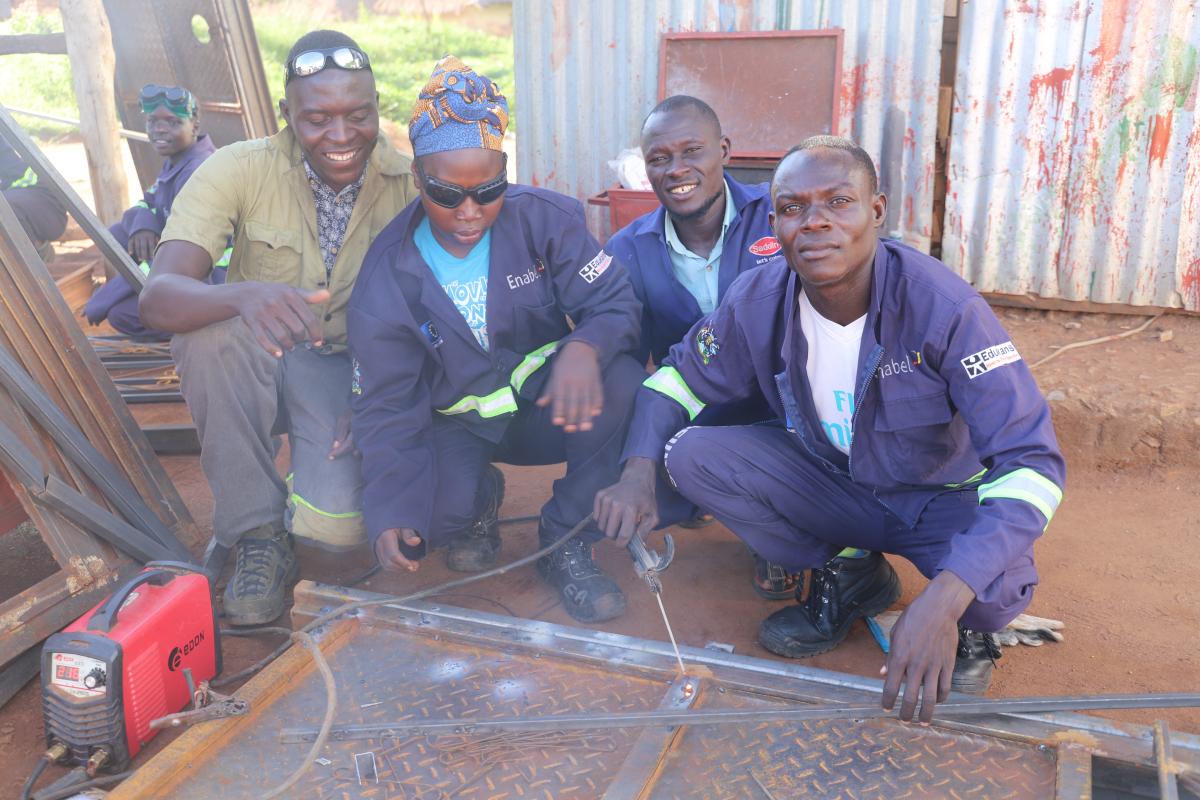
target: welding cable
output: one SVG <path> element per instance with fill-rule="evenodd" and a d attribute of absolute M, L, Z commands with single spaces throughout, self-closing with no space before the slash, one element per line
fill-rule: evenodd
<path fill-rule="evenodd" d="M 298 782 L 309 769 L 323 746 L 331 728 L 337 701 L 337 693 L 332 673 L 318 645 L 307 634 L 316 628 L 352 610 L 383 605 L 392 605 L 444 593 L 451 589 L 505 573 L 511 570 L 528 564 L 559 549 L 579 533 L 594 518 L 589 514 L 558 540 L 527 556 L 494 569 L 457 579 L 399 598 L 385 598 L 344 603 L 307 623 L 271 656 L 247 669 L 256 670 L 287 650 L 293 642 L 300 642 L 309 652 L 321 673 L 324 680 L 327 698 L 326 712 L 319 734 L 310 751 L 297 769 L 287 780 L 264 795 L 264 800 L 279 796 Z M 226 680 L 233 680 L 243 673 L 238 673 Z"/>
<path fill-rule="evenodd" d="M 373 577 L 382 569 L 381 565 L 375 564 L 364 572 L 342 585 L 349 587 L 354 587 Z M 519 524 L 540 521 L 540 514 L 502 518 L 497 520 L 497 525 Z"/>
<path fill-rule="evenodd" d="M 367 607 L 402 603 L 438 594 L 491 577 L 500 575 L 533 562 L 558 550 L 579 533 L 594 518 L 589 514 L 564 535 L 554 542 L 527 556 L 496 568 L 439 584 L 406 596 L 348 602 L 316 617 L 301 628 L 301 632 L 308 632 L 350 611 Z M 254 674 L 288 650 L 293 642 L 289 640 L 278 647 L 270 654 L 249 667 L 211 682 L 211 686 L 218 689 Z"/>
<path fill-rule="evenodd" d="M 67 800 L 88 789 L 105 787 L 122 782 L 133 774 L 133 770 L 123 772 L 110 775 L 105 775 L 90 779 L 68 786 L 36 793 L 33 797 L 34 800 Z"/>
<path fill-rule="evenodd" d="M 24 784 L 20 798 L 23 800 L 29 800 L 34 785 L 44 772 L 49 764 L 49 759 L 46 755 L 42 755 L 38 760 L 32 772 Z"/>
<path fill-rule="evenodd" d="M 268 800 L 281 796 L 300 780 L 317 757 L 324 746 L 332 728 L 336 711 L 337 696 L 335 680 L 332 672 L 318 645 L 307 632 L 297 631 L 291 635 L 291 639 L 305 648 L 309 653 L 321 674 L 325 686 L 327 701 L 324 717 L 318 734 L 310 750 L 301 764 L 285 781 L 263 795 L 264 800 Z"/>

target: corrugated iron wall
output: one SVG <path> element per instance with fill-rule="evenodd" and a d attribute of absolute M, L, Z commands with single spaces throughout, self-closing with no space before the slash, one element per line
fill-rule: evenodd
<path fill-rule="evenodd" d="M 840 133 L 856 138 L 883 165 L 881 180 L 892 201 L 887 231 L 927 251 L 932 227 L 934 145 L 942 27 L 942 3 L 913 0 L 633 0 L 516 0 L 514 7 L 514 42 L 517 88 L 518 180 L 552 188 L 583 200 L 615 183 L 606 163 L 624 148 L 638 146 L 641 119 L 656 101 L 660 34 L 669 31 L 740 31 L 842 27 L 845 31 Z M 594 210 L 590 217 L 595 230 L 606 231 L 607 218 Z"/>
<path fill-rule="evenodd" d="M 1073 300 L 1200 309 L 1200 130 L 1196 128 L 1197 50 L 1200 45 L 1200 10 L 1194 0 L 970 1 L 962 4 L 943 258 L 982 291 L 1037 295 Z"/>

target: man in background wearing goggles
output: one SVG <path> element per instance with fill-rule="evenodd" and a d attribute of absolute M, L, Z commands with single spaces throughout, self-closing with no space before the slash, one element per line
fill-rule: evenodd
<path fill-rule="evenodd" d="M 182 381 L 182 392 L 201 434 L 203 467 L 214 495 L 214 544 L 208 564 L 213 571 L 229 549 L 236 549 L 236 567 L 224 593 L 224 613 L 234 625 L 260 624 L 281 614 L 290 585 L 299 576 L 292 538 L 334 551 L 348 551 L 364 541 L 360 461 L 349 434 L 350 357 L 346 351 L 345 309 L 369 243 L 416 195 L 408 160 L 379 135 L 378 95 L 368 60 L 354 40 L 336 31 L 314 31 L 298 40 L 288 55 L 285 94 L 278 107 L 287 127 L 273 137 L 223 147 L 199 168 L 174 204 L 139 305 L 145 323 L 173 333 L 172 349 Z M 203 281 L 233 236 L 227 284 L 213 287 Z M 281 480 L 275 467 L 275 434 L 287 432 L 291 451 L 288 479 Z"/>
<path fill-rule="evenodd" d="M 428 551 L 444 546 L 450 569 L 475 572 L 493 566 L 501 548 L 497 520 L 505 479 L 492 462 L 526 465 L 567 463 L 539 517 L 540 544 L 557 540 L 591 512 L 595 492 L 619 474 L 618 460 L 633 399 L 646 373 L 628 353 L 639 341 L 640 306 L 621 266 L 606 255 L 587 230 L 580 202 L 552 191 L 507 184 L 502 142 L 509 115 L 506 100 L 494 83 L 450 55 L 439 62 L 420 96 L 409 127 L 421 196 L 379 236 L 368 255 L 348 311 L 349 340 L 354 356 L 354 434 L 363 452 L 365 525 L 382 566 L 413 571 Z M 617 584 L 593 563 L 592 546 L 602 536 L 594 524 L 537 565 L 540 575 L 558 592 L 569 615 L 586 623 L 610 619 L 623 612 L 626 602 Z"/>
<path fill-rule="evenodd" d="M 121 220 L 109 228 L 111 233 L 145 272 L 149 273 L 149 265 L 176 197 L 193 173 L 216 150 L 210 137 L 200 131 L 198 105 L 193 95 L 183 87 L 169 87 L 147 84 L 140 92 L 139 103 L 146 120 L 146 131 L 152 146 L 165 160 L 156 181 L 146 190 L 142 199 L 125 212 Z M 118 332 L 140 339 L 166 339 L 170 334 L 144 326 L 139 316 L 137 293 L 121 275 L 112 277 L 94 293 L 84 308 L 84 313 L 90 324 L 96 325 L 105 320 Z M 226 253 L 215 265 L 209 280 L 214 283 L 223 282 L 228 258 Z"/>

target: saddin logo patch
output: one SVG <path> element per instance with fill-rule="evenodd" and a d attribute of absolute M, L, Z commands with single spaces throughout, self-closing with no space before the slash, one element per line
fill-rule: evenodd
<path fill-rule="evenodd" d="M 984 349 L 961 360 L 969 379 L 973 379 L 992 370 L 1022 360 L 1011 340 L 998 345 Z"/>
<path fill-rule="evenodd" d="M 780 252 L 781 246 L 777 239 L 772 236 L 765 236 L 750 245 L 748 249 L 751 254 L 758 256 L 770 256 Z"/>
<path fill-rule="evenodd" d="M 602 251 L 590 261 L 579 270 L 580 275 L 589 285 L 597 279 L 607 270 L 612 261 L 612 257 Z"/>

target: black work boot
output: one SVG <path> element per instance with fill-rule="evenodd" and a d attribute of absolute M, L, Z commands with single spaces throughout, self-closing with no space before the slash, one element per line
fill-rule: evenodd
<path fill-rule="evenodd" d="M 989 688 L 996 659 L 1001 658 L 1001 649 L 993 634 L 974 631 L 958 625 L 958 641 L 955 664 L 952 676 L 951 687 L 953 691 L 975 694 L 985 693 Z"/>
<path fill-rule="evenodd" d="M 777 654 L 794 658 L 808 657 L 829 651 L 843 640 L 856 619 L 882 612 L 899 598 L 901 591 L 900 580 L 881 553 L 872 553 L 868 556 L 857 558 L 835 557 L 822 568 L 811 570 L 809 597 L 800 604 L 787 607 L 769 616 L 760 626 L 759 641 L 767 649 Z"/>
<path fill-rule="evenodd" d="M 538 560 L 537 567 L 539 574 L 560 592 L 565 609 L 576 620 L 587 623 L 600 622 L 615 618 L 624 612 L 626 604 L 624 596 L 617 584 L 594 564 L 592 546 L 575 537 L 556 551 Z M 554 540 L 539 534 L 539 540 L 545 544 Z"/>
<path fill-rule="evenodd" d="M 476 498 L 476 520 L 470 528 L 461 534 L 448 545 L 446 556 L 446 564 L 449 569 L 461 572 L 477 572 L 494 567 L 501 549 L 501 542 L 498 524 L 498 513 L 503 501 L 505 490 L 505 481 L 503 473 L 496 466 L 488 464 L 481 479 Z"/>
<path fill-rule="evenodd" d="M 265 525 L 245 534 L 236 544 L 236 568 L 224 591 L 223 613 L 232 625 L 243 626 L 263 624 L 276 618 L 284 611 L 286 593 L 299 577 L 299 565 L 293 552 L 288 532 L 279 526 Z"/>

